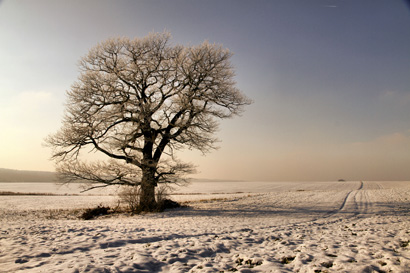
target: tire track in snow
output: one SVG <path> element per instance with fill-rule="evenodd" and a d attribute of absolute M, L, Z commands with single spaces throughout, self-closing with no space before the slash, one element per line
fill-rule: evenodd
<path fill-rule="evenodd" d="M 368 192 L 365 188 L 364 182 L 362 180 L 358 189 L 349 192 L 346 196 L 342 204 L 339 209 L 335 214 L 343 212 L 353 213 L 355 217 L 356 216 L 362 214 L 367 214 L 372 206 L 372 205 Z M 378 183 L 377 186 L 379 186 Z"/>
<path fill-rule="evenodd" d="M 364 185 L 363 181 L 361 181 L 361 183 L 358 189 L 356 190 L 350 191 L 346 196 L 342 204 L 338 210 L 339 211 L 341 211 L 345 209 L 348 199 L 352 197 L 350 196 L 356 195 L 358 191 L 362 190 Z"/>

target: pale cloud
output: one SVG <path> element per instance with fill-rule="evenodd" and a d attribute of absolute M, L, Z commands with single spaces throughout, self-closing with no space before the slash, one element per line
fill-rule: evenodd
<path fill-rule="evenodd" d="M 396 145 L 409 144 L 410 142 L 410 138 L 409 136 L 402 133 L 395 133 L 393 134 L 384 136 L 377 138 L 375 142 L 379 142 L 386 145 Z"/>
<path fill-rule="evenodd" d="M 33 105 L 50 102 L 53 98 L 53 96 L 52 92 L 42 91 L 27 91 L 20 93 L 17 97 L 17 101 L 20 103 L 27 105 Z"/>
<path fill-rule="evenodd" d="M 410 170 L 408 167 L 410 163 L 410 131 L 408 130 L 404 132 L 397 132 L 377 137 L 368 141 L 352 143 L 344 147 L 347 157 L 351 161 L 350 167 L 351 173 L 356 173 L 356 177 L 362 177 L 359 179 L 370 180 L 407 180 L 410 176 Z"/>
<path fill-rule="evenodd" d="M 2 127 L 0 131 L 0 167 L 20 169 L 22 165 L 26 169 L 42 170 L 46 169 L 50 170 L 52 165 L 49 161 L 49 153 L 42 145 L 43 139 L 49 134 L 56 131 L 60 123 L 62 110 L 62 103 L 57 96 L 54 95 L 52 91 L 40 90 L 38 91 L 34 90 L 17 93 L 12 96 L 2 98 L 0 110 L 0 123 Z M 7 93 L 13 94 L 11 91 Z"/>
<path fill-rule="evenodd" d="M 260 140 L 256 143 L 235 143 L 231 145 L 231 141 L 225 141 L 223 148 L 205 157 L 188 152 L 182 154 L 182 159 L 199 165 L 197 177 L 203 177 L 229 179 L 286 181 L 291 180 L 336 180 L 342 178 L 350 180 L 401 180 L 410 178 L 410 171 L 408 167 L 410 163 L 410 129 L 402 132 L 394 132 L 385 135 L 377 136 L 367 141 L 346 143 L 324 141 L 312 142 L 313 141 L 288 143 L 274 141 L 264 142 Z M 240 156 L 246 153 L 246 157 Z"/>
<path fill-rule="evenodd" d="M 379 101 L 381 101 L 383 103 L 391 103 L 402 106 L 406 106 L 410 105 L 410 92 L 401 92 L 394 90 L 386 90 L 380 94 L 379 97 Z"/>
<path fill-rule="evenodd" d="M 376 147 L 400 147 L 409 145 L 409 149 L 410 147 L 410 130 L 407 130 L 407 132 L 396 132 L 391 134 L 380 136 L 366 142 L 358 142 L 352 143 L 353 148 L 354 147 L 365 147 L 369 148 Z"/>
<path fill-rule="evenodd" d="M 0 111 L 0 117 L 3 125 L 15 127 L 20 127 L 30 125 L 42 126 L 43 121 L 46 123 L 54 118 L 57 108 L 62 108 L 62 104 L 58 100 L 51 91 L 26 91 L 16 94 L 16 95 L 5 100 Z"/>

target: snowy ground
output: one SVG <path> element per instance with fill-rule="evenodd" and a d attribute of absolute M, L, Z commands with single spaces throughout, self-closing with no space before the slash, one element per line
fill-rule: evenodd
<path fill-rule="evenodd" d="M 410 182 L 357 182 L 301 182 L 295 183 L 259 182 L 214 182 L 192 183 L 189 187 L 179 189 L 173 199 L 189 202 L 190 207 L 161 213 L 132 216 L 120 215 L 87 221 L 70 218 L 66 219 L 67 209 L 92 207 L 99 204 L 115 206 L 116 198 L 113 192 L 97 192 L 76 196 L 0 196 L 0 272 L 229 272 L 410 272 Z M 78 189 L 50 189 L 51 185 L 38 183 L 26 185 L 0 183 L 0 191 L 66 193 L 78 192 Z"/>

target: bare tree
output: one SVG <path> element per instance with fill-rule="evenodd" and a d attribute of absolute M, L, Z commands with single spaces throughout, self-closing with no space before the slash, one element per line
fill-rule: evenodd
<path fill-rule="evenodd" d="M 66 112 L 60 130 L 46 139 L 46 143 L 53 148 L 53 158 L 56 162 L 58 172 L 65 182 L 84 180 L 101 183 L 90 187 L 97 187 L 111 185 L 136 185 L 141 186 L 140 209 L 146 211 L 156 209 L 155 188 L 158 183 L 167 183 L 176 182 L 182 175 L 194 172 L 194 166 L 177 161 L 174 156 L 174 151 L 185 148 L 198 150 L 205 153 L 215 148 L 214 134 L 217 129 L 217 120 L 231 117 L 239 114 L 250 101 L 235 87 L 234 72 L 230 60 L 232 54 L 221 46 L 205 42 L 201 45 L 189 47 L 169 44 L 169 33 L 151 34 L 144 38 L 131 40 L 127 38 L 110 39 L 97 45 L 80 62 L 81 73 L 78 79 L 67 93 Z M 87 147 L 108 157 L 108 161 L 89 162 L 81 160 L 80 153 Z"/>

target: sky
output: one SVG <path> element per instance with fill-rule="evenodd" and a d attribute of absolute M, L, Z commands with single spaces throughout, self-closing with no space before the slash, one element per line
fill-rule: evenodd
<path fill-rule="evenodd" d="M 66 93 L 79 75 L 78 62 L 97 43 L 113 37 L 143 37 L 152 32 L 170 31 L 174 44 L 195 45 L 207 41 L 223 45 L 234 53 L 231 61 L 235 68 L 237 85 L 253 102 L 240 117 L 221 121 L 217 136 L 220 140 L 219 149 L 204 156 L 196 151 L 179 151 L 178 158 L 197 165 L 197 178 L 209 178 L 262 181 L 363 180 L 410 180 L 410 4 L 401 0 L 151 0 L 142 1 L 71 0 L 0 0 L 0 168 L 47 171 L 54 171 L 50 148 L 44 147 L 44 138 L 60 129 Z"/>

